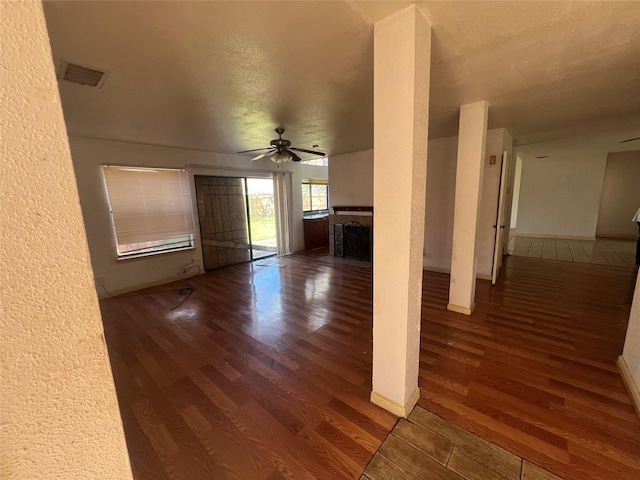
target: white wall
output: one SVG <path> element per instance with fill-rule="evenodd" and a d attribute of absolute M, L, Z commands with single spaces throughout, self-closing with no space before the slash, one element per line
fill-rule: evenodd
<path fill-rule="evenodd" d="M 373 206 L 373 150 L 357 152 L 332 156 L 329 161 L 329 185 L 330 207 L 337 206 Z"/>
<path fill-rule="evenodd" d="M 449 137 L 429 141 L 427 159 L 427 190 L 425 220 L 425 240 L 423 264 L 426 268 L 449 271 L 451 266 L 451 261 L 455 196 L 455 188 L 457 157 L 457 137 Z"/>
<path fill-rule="evenodd" d="M 623 352 L 623 357 L 628 368 L 632 378 L 635 383 L 636 391 L 640 385 L 640 272 L 637 278 L 626 336 Z"/>
<path fill-rule="evenodd" d="M 607 155 L 612 152 L 622 152 L 634 150 L 633 142 L 621 144 L 620 140 L 633 136 L 636 132 L 631 131 L 615 134 L 606 134 L 569 138 L 517 147 L 516 152 L 523 161 L 519 206 L 517 214 L 518 226 L 518 235 L 558 236 L 591 238 L 595 237 Z M 536 158 L 547 154 L 550 158 Z"/>
<path fill-rule="evenodd" d="M 440 271 L 449 271 L 451 267 L 451 260 L 453 233 L 453 221 L 455 198 L 457 151 L 457 137 L 429 140 L 427 167 L 427 193 L 425 227 L 424 268 Z M 484 164 L 484 175 L 477 236 L 477 275 L 482 278 L 488 278 L 491 274 L 495 231 L 493 227 L 496 218 L 498 194 L 500 179 L 500 159 L 504 150 L 511 152 L 513 140 L 505 129 L 494 129 L 487 132 L 486 154 Z M 490 166 L 489 159 L 494 154 L 497 158 L 496 164 Z"/>
<path fill-rule="evenodd" d="M 597 226 L 596 232 L 597 236 L 637 238 L 638 230 L 637 226 L 631 219 L 640 206 L 640 151 L 610 153 L 607 158 L 604 180 L 600 202 Z"/>
<path fill-rule="evenodd" d="M 218 154 L 191 150 L 71 137 L 70 142 L 93 268 L 96 278 L 104 281 L 104 288 L 97 287 L 99 296 L 106 295 L 105 289 L 112 293 L 125 291 L 175 280 L 178 269 L 192 260 L 203 270 L 202 254 L 199 241 L 199 230 L 193 184 L 191 184 L 194 209 L 194 223 L 196 231 L 196 249 L 119 261 L 116 252 L 116 242 L 109 211 L 106 188 L 104 184 L 101 165 L 110 164 L 183 168 L 190 165 L 202 166 L 188 168 L 191 177 L 195 174 L 242 176 L 249 175 L 253 172 L 260 177 L 278 169 L 276 165 L 268 160 L 253 162 L 247 157 Z M 295 251 L 304 249 L 301 189 L 295 187 L 301 184 L 300 164 L 291 163 L 282 168 L 293 172 L 295 232 Z"/>
<path fill-rule="evenodd" d="M 537 235 L 595 238 L 601 187 L 604 174 L 605 158 L 601 152 L 582 151 L 576 155 L 554 155 L 549 158 L 540 159 L 532 158 L 523 158 L 522 176 L 518 214 L 518 235 Z"/>
<path fill-rule="evenodd" d="M 510 226 L 513 231 L 517 228 L 517 219 L 519 204 L 520 189 L 522 173 L 522 159 L 518 156 L 516 156 L 515 176 L 514 177 L 512 201 L 511 217 Z"/>
<path fill-rule="evenodd" d="M 309 165 L 305 163 L 300 163 L 301 173 L 301 179 L 328 179 L 329 173 L 329 166 Z"/>
<path fill-rule="evenodd" d="M 0 120 L 1 141 L 0 214 L 2 253 L 0 267 L 2 288 L 0 292 L 2 345 L 0 349 L 2 410 L 0 477 L 4 479 L 131 479 L 131 472 L 89 259 L 87 243 L 41 2 L 0 2 L 0 43 L 3 49 L 0 57 L 2 113 Z"/>

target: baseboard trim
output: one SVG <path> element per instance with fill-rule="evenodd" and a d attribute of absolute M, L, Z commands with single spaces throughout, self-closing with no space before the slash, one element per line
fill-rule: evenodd
<path fill-rule="evenodd" d="M 471 315 L 475 309 L 475 303 L 472 304 L 470 308 L 449 303 L 447 306 L 447 310 L 467 315 Z"/>
<path fill-rule="evenodd" d="M 370 401 L 376 405 L 386 410 L 399 417 L 407 418 L 417 403 L 420 397 L 420 389 L 416 388 L 406 404 L 404 406 L 374 391 L 371 392 Z"/>
<path fill-rule="evenodd" d="M 617 365 L 624 383 L 632 399 L 633 404 L 638 415 L 640 418 L 640 392 L 629 370 L 625 360 L 623 356 L 619 356 L 617 361 Z"/>
<path fill-rule="evenodd" d="M 591 241 L 595 241 L 597 237 L 593 236 L 585 236 L 563 235 L 539 234 L 522 233 L 518 233 L 515 237 L 529 237 L 540 238 L 561 239 L 580 240 Z"/>
<path fill-rule="evenodd" d="M 450 268 L 438 267 L 432 266 L 428 266 L 423 264 L 423 270 L 439 273 L 441 273 L 450 274 L 451 272 Z M 478 274 L 477 272 L 476 277 L 477 279 L 486 280 L 491 280 L 492 276 L 489 274 Z"/>
<path fill-rule="evenodd" d="M 451 273 L 450 268 L 438 267 L 432 266 L 428 266 L 423 264 L 423 270 L 439 273 L 444 273 L 449 274 Z"/>
<path fill-rule="evenodd" d="M 96 290 L 99 299 L 113 297 L 130 293 L 148 288 L 159 286 L 190 278 L 198 274 L 185 276 L 187 275 L 176 276 L 169 278 L 145 283 L 119 289 L 106 291 L 103 285 L 96 285 Z"/>

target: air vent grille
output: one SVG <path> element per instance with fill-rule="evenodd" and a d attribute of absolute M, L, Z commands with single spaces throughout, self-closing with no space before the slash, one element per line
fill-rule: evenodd
<path fill-rule="evenodd" d="M 61 66 L 61 74 L 59 78 L 71 82 L 94 87 L 101 87 L 107 75 L 107 72 L 67 62 L 63 62 Z"/>

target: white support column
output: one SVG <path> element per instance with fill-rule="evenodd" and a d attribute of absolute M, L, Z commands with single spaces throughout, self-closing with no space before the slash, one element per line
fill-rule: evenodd
<path fill-rule="evenodd" d="M 484 161 L 487 131 L 488 104 L 485 100 L 477 103 L 463 105 L 460 110 L 454 218 L 451 274 L 448 310 L 470 315 L 475 307 L 476 265 L 476 237 L 484 169 L 483 165 Z"/>
<path fill-rule="evenodd" d="M 431 38 L 431 27 L 415 4 L 377 23 L 374 32 L 374 245 L 373 278 L 374 301 L 373 310 L 373 389 L 370 401 L 399 416 L 407 416 L 419 398 L 418 380 L 422 283 L 422 259 L 424 232 Z"/>

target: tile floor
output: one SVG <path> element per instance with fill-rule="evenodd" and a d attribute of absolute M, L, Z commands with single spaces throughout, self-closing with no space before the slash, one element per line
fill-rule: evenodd
<path fill-rule="evenodd" d="M 598 239 L 594 241 L 520 236 L 516 236 L 513 255 L 537 258 L 604 265 L 625 266 L 635 266 L 635 260 L 636 242 L 632 240 L 606 239 Z"/>
<path fill-rule="evenodd" d="M 366 468 L 360 480 L 509 480 L 561 480 L 560 478 L 541 468 L 487 441 L 418 406 L 412 412 L 407 420 L 401 418 Z"/>

